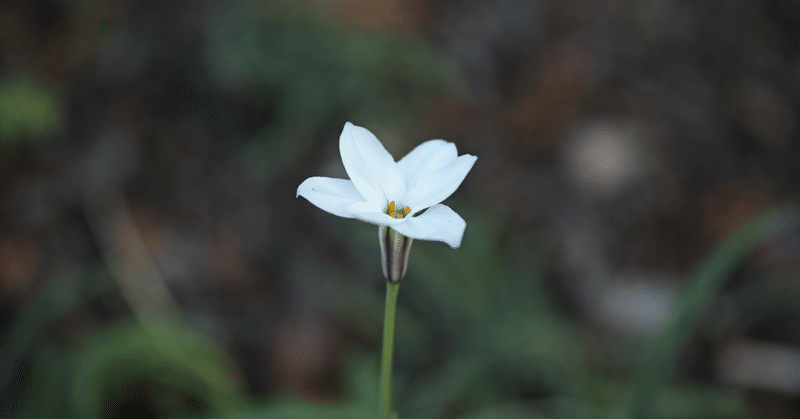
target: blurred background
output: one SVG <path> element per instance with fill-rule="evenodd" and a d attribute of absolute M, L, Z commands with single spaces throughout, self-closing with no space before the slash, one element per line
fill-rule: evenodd
<path fill-rule="evenodd" d="M 338 137 L 346 121 L 371 129 L 397 159 L 425 140 L 442 137 L 479 159 L 464 183 L 446 202 L 468 222 L 463 246 L 455 251 L 440 242 L 415 241 L 399 298 L 395 359 L 395 408 L 402 418 L 800 418 L 800 216 L 794 202 L 800 194 L 800 3 L 789 0 L 704 1 L 446 0 L 241 1 L 19 0 L 0 3 L 0 418 L 372 418 L 375 413 L 384 292 L 376 227 L 327 214 L 295 195 L 297 186 L 310 176 L 346 177 L 338 151 Z"/>

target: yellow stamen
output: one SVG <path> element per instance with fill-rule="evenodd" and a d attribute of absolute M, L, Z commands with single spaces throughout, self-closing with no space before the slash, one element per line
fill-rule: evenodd
<path fill-rule="evenodd" d="M 392 217 L 398 219 L 404 218 L 410 214 L 410 207 L 407 206 L 403 208 L 398 207 L 394 201 L 390 201 L 386 213 Z"/>

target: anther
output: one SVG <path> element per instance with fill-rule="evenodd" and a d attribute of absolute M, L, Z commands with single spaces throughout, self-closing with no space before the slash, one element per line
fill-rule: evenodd
<path fill-rule="evenodd" d="M 395 202 L 393 201 L 391 201 L 389 205 L 389 212 L 394 212 L 395 210 Z"/>
<path fill-rule="evenodd" d="M 406 206 L 404 210 L 404 214 L 407 215 L 410 213 L 410 207 Z"/>

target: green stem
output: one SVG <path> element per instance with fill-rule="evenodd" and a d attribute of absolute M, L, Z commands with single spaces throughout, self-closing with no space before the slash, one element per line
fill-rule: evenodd
<path fill-rule="evenodd" d="M 391 383 L 394 331 L 395 315 L 397 298 L 400 284 L 396 282 L 387 281 L 386 299 L 384 323 L 381 368 L 379 386 L 380 409 L 378 419 L 388 419 L 391 412 Z"/>

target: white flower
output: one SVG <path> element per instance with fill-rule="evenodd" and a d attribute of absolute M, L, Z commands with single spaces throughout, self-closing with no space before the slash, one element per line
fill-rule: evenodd
<path fill-rule="evenodd" d="M 318 207 L 334 215 L 356 219 L 380 226 L 385 226 L 411 239 L 441 241 L 456 249 L 460 246 L 466 226 L 465 221 L 449 207 L 440 203 L 456 190 L 472 167 L 477 158 L 471 155 L 458 156 L 456 146 L 452 143 L 437 139 L 424 142 L 399 161 L 395 161 L 373 134 L 366 129 L 347 122 L 340 137 L 340 152 L 349 180 L 323 177 L 312 177 L 306 180 L 298 187 L 297 196 L 302 196 Z M 388 274 L 384 263 L 384 275 Z"/>

